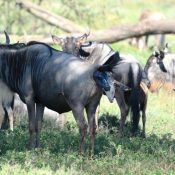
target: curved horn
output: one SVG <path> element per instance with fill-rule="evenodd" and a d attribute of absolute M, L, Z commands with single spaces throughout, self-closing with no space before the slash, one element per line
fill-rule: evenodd
<path fill-rule="evenodd" d="M 84 41 L 84 38 L 86 42 L 87 38 L 90 34 L 90 29 L 88 29 L 88 33 L 85 33 L 81 36 L 76 38 L 81 42 L 82 41 Z"/>
<path fill-rule="evenodd" d="M 5 30 L 4 32 L 6 39 L 6 44 L 10 44 L 10 40 L 9 36 Z"/>
<path fill-rule="evenodd" d="M 168 48 L 168 44 L 167 42 L 163 51 L 164 53 L 168 53 L 169 49 Z"/>
<path fill-rule="evenodd" d="M 86 34 L 87 38 L 90 34 L 90 28 L 88 26 L 88 33 Z"/>

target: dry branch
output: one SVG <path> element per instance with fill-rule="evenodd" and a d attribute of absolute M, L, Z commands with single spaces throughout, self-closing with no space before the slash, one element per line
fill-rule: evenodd
<path fill-rule="evenodd" d="M 167 34 L 175 34 L 175 20 L 165 20 L 157 21 L 143 20 L 145 21 L 134 24 L 121 24 L 109 29 L 105 29 L 96 31 L 95 30 L 91 30 L 91 34 L 89 38 L 87 39 L 91 40 L 105 42 L 111 43 L 123 40 L 134 37 L 137 37 L 145 35 L 158 34 L 162 33 Z M 72 36 L 75 36 L 75 33 L 80 33 L 81 36 L 84 31 L 85 31 L 83 27 L 78 25 L 71 21 L 67 19 L 60 16 L 58 16 L 32 3 L 27 2 L 22 0 L 18 0 L 18 4 L 23 8 L 27 10 L 30 13 L 48 23 L 55 26 L 60 28 L 67 32 L 72 34 Z M 43 37 L 35 39 L 37 40 L 43 40 L 49 43 L 52 43 L 50 36 L 49 37 Z M 33 40 L 33 36 L 32 38 L 28 37 L 31 40 Z"/>
<path fill-rule="evenodd" d="M 156 21 L 152 21 L 148 20 L 150 21 L 146 21 L 135 24 L 121 24 L 110 29 L 100 30 L 92 33 L 89 39 L 92 40 L 98 41 L 111 43 L 123 40 L 134 37 L 139 37 L 144 35 L 163 34 L 175 34 L 175 20 L 168 20 Z"/>
<path fill-rule="evenodd" d="M 137 37 L 149 34 L 158 34 L 162 33 L 167 34 L 175 34 L 175 20 L 171 20 L 167 21 L 168 20 L 165 20 L 161 21 L 155 21 L 157 22 L 147 21 L 136 24 L 128 24 L 116 26 L 111 29 L 108 29 L 96 31 L 91 32 L 91 33 L 88 39 L 91 40 L 95 41 L 106 42 L 111 43 L 123 40 L 134 37 Z M 11 35 L 12 41 L 17 41 L 24 42 L 33 40 L 45 42 L 51 44 L 53 43 L 50 35 L 45 36 L 40 35 L 30 36 L 32 35 L 25 36 L 21 36 Z M 74 36 L 77 36 L 77 33 L 73 33 L 70 35 Z M 79 36 L 83 34 L 81 32 Z M 61 37 L 65 37 L 63 36 L 58 36 Z"/>
<path fill-rule="evenodd" d="M 25 1 L 21 0 L 18 0 L 17 3 L 20 7 L 26 10 L 33 15 L 50 24 L 54 26 L 58 27 L 63 30 L 70 33 L 83 32 L 84 30 L 84 28 L 65 18 L 61 16 L 56 15 L 42 8 L 41 7 L 30 2 Z"/>

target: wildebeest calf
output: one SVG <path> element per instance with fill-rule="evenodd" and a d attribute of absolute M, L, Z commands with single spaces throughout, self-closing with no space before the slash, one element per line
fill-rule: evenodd
<path fill-rule="evenodd" d="M 11 130 L 13 130 L 13 112 L 14 98 L 14 94 L 9 88 L 6 84 L 5 85 L 1 79 L 0 82 L 0 130 L 3 122 L 3 120 L 9 120 L 9 125 Z"/>

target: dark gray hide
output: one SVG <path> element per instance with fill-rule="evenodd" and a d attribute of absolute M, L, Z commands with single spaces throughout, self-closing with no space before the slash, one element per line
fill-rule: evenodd
<path fill-rule="evenodd" d="M 142 77 L 142 69 L 140 65 L 137 60 L 133 57 L 129 55 L 120 55 L 120 58 L 115 66 L 113 67 L 112 72 L 114 79 L 124 84 L 129 87 L 132 91 L 125 91 L 120 88 L 116 88 L 116 92 L 115 96 L 121 111 L 121 120 L 120 127 L 121 133 L 122 133 L 125 121 L 130 109 L 131 107 L 132 125 L 132 133 L 135 134 L 138 128 L 138 126 L 140 115 L 140 110 L 142 111 L 143 127 L 143 135 L 145 135 L 145 131 L 146 113 L 145 113 L 147 101 L 147 92 L 143 89 L 141 85 L 140 85 Z M 80 54 L 81 56 L 85 56 L 88 61 L 93 62 L 91 63 L 96 62 L 96 63 L 101 62 L 101 55 L 102 53 L 105 59 L 107 51 L 110 53 L 115 52 L 107 45 L 102 43 L 98 44 L 94 42 L 87 42 L 89 43 L 82 44 L 80 48 Z M 104 50 L 104 54 L 103 54 L 102 50 Z"/>
<path fill-rule="evenodd" d="M 33 42 L 27 43 L 27 45 L 20 49 L 11 48 L 9 45 L 7 46 L 0 45 L 0 77 L 12 91 L 18 93 L 23 102 L 27 105 L 29 120 L 29 125 L 30 139 L 29 146 L 31 147 L 40 145 L 40 140 L 39 142 L 42 119 L 45 106 L 59 113 L 67 112 L 72 110 L 80 132 L 80 151 L 84 152 L 84 139 L 86 135 L 87 125 L 83 112 L 85 107 L 87 113 L 92 149 L 94 148 L 95 120 L 94 115 L 102 94 L 102 90 L 96 84 L 93 78 L 94 72 L 98 71 L 99 65 L 94 64 L 90 64 L 68 54 L 56 50 L 43 43 Z"/>
<path fill-rule="evenodd" d="M 142 113 L 143 129 L 143 136 L 145 136 L 146 111 L 148 93 L 147 84 L 149 83 L 146 76 L 145 75 L 144 79 L 142 75 L 142 82 L 139 86 L 140 77 L 141 73 L 142 70 L 140 65 L 136 59 L 133 56 L 129 55 L 120 55 L 120 59 L 119 59 L 117 64 L 113 69 L 113 73 L 112 73 L 115 79 L 116 80 L 121 81 L 126 85 L 132 87 L 132 91 L 128 92 L 125 91 L 126 87 L 121 89 L 121 83 L 117 88 L 116 86 L 116 91 L 115 96 L 121 111 L 121 119 L 120 128 L 121 134 L 122 134 L 125 121 L 127 116 L 129 112 L 129 108 L 131 107 L 132 111 L 136 111 L 137 107 L 137 100 L 138 96 L 136 94 L 136 102 L 134 106 L 132 102 L 134 99 L 134 95 L 132 96 L 130 95 L 137 91 L 138 93 L 138 88 L 140 93 L 139 98 L 139 109 Z M 78 57 L 79 55 L 82 60 L 85 60 L 92 63 L 96 62 L 97 63 L 102 63 L 106 61 L 107 56 L 111 54 L 111 56 L 114 52 L 110 47 L 104 44 L 98 44 L 98 48 L 96 43 L 94 42 L 89 42 L 81 44 L 84 46 L 82 46 L 84 50 L 77 48 L 75 50 L 79 49 L 79 53 L 77 55 Z M 71 48 L 74 48 L 78 46 L 78 43 L 83 43 L 77 39 L 79 38 L 72 39 L 68 37 L 64 38 L 64 40 L 55 36 L 53 36 L 57 39 L 57 43 L 60 44 L 61 40 L 63 42 L 60 46 L 64 45 L 65 47 L 63 49 L 66 52 L 71 53 L 72 50 L 69 50 L 69 47 L 66 47 L 66 43 L 67 44 L 69 40 L 69 46 L 71 45 Z M 136 114 L 136 119 L 132 122 L 137 123 L 138 111 L 136 112 L 131 112 Z M 100 56 L 103 55 L 102 57 Z M 97 113 L 99 112 L 98 110 Z"/>

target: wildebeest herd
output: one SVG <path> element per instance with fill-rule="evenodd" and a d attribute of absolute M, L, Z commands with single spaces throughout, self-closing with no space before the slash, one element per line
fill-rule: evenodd
<path fill-rule="evenodd" d="M 29 144 L 29 148 L 40 147 L 40 137 L 44 108 L 46 107 L 59 113 L 72 111 L 80 133 L 80 152 L 84 153 L 84 146 L 88 128 L 90 136 L 91 150 L 94 151 L 94 140 L 97 123 L 96 121 L 98 108 L 102 94 L 106 95 L 111 103 L 115 97 L 121 112 L 120 127 L 120 134 L 123 133 L 124 126 L 127 115 L 131 110 L 131 134 L 136 135 L 138 128 L 140 116 L 140 112 L 142 112 L 143 131 L 141 135 L 145 136 L 146 109 L 148 93 L 148 89 L 155 90 L 162 86 L 166 79 L 173 82 L 175 88 L 175 55 L 168 52 L 166 47 L 164 50 L 157 50 L 151 55 L 143 70 L 136 58 L 129 55 L 120 54 L 112 49 L 110 46 L 104 43 L 88 42 L 86 40 L 89 35 L 85 34 L 80 37 L 74 37 L 60 38 L 52 36 L 53 41 L 59 43 L 62 47 L 63 51 L 59 51 L 44 43 L 33 41 L 26 43 L 20 43 L 10 44 L 10 37 L 5 33 L 6 37 L 6 44 L 0 44 L 0 86 L 1 90 L 0 98 L 1 102 L 0 107 L 0 128 L 2 123 L 3 119 L 7 119 L 8 115 L 10 129 L 13 130 L 13 115 L 14 93 L 18 94 L 20 98 L 27 106 L 29 122 L 29 131 L 30 135 Z M 155 87 L 154 83 L 157 79 L 161 81 Z M 84 108 L 87 115 L 87 123 L 84 113 Z M 155 77 L 159 72 L 159 78 Z"/>

